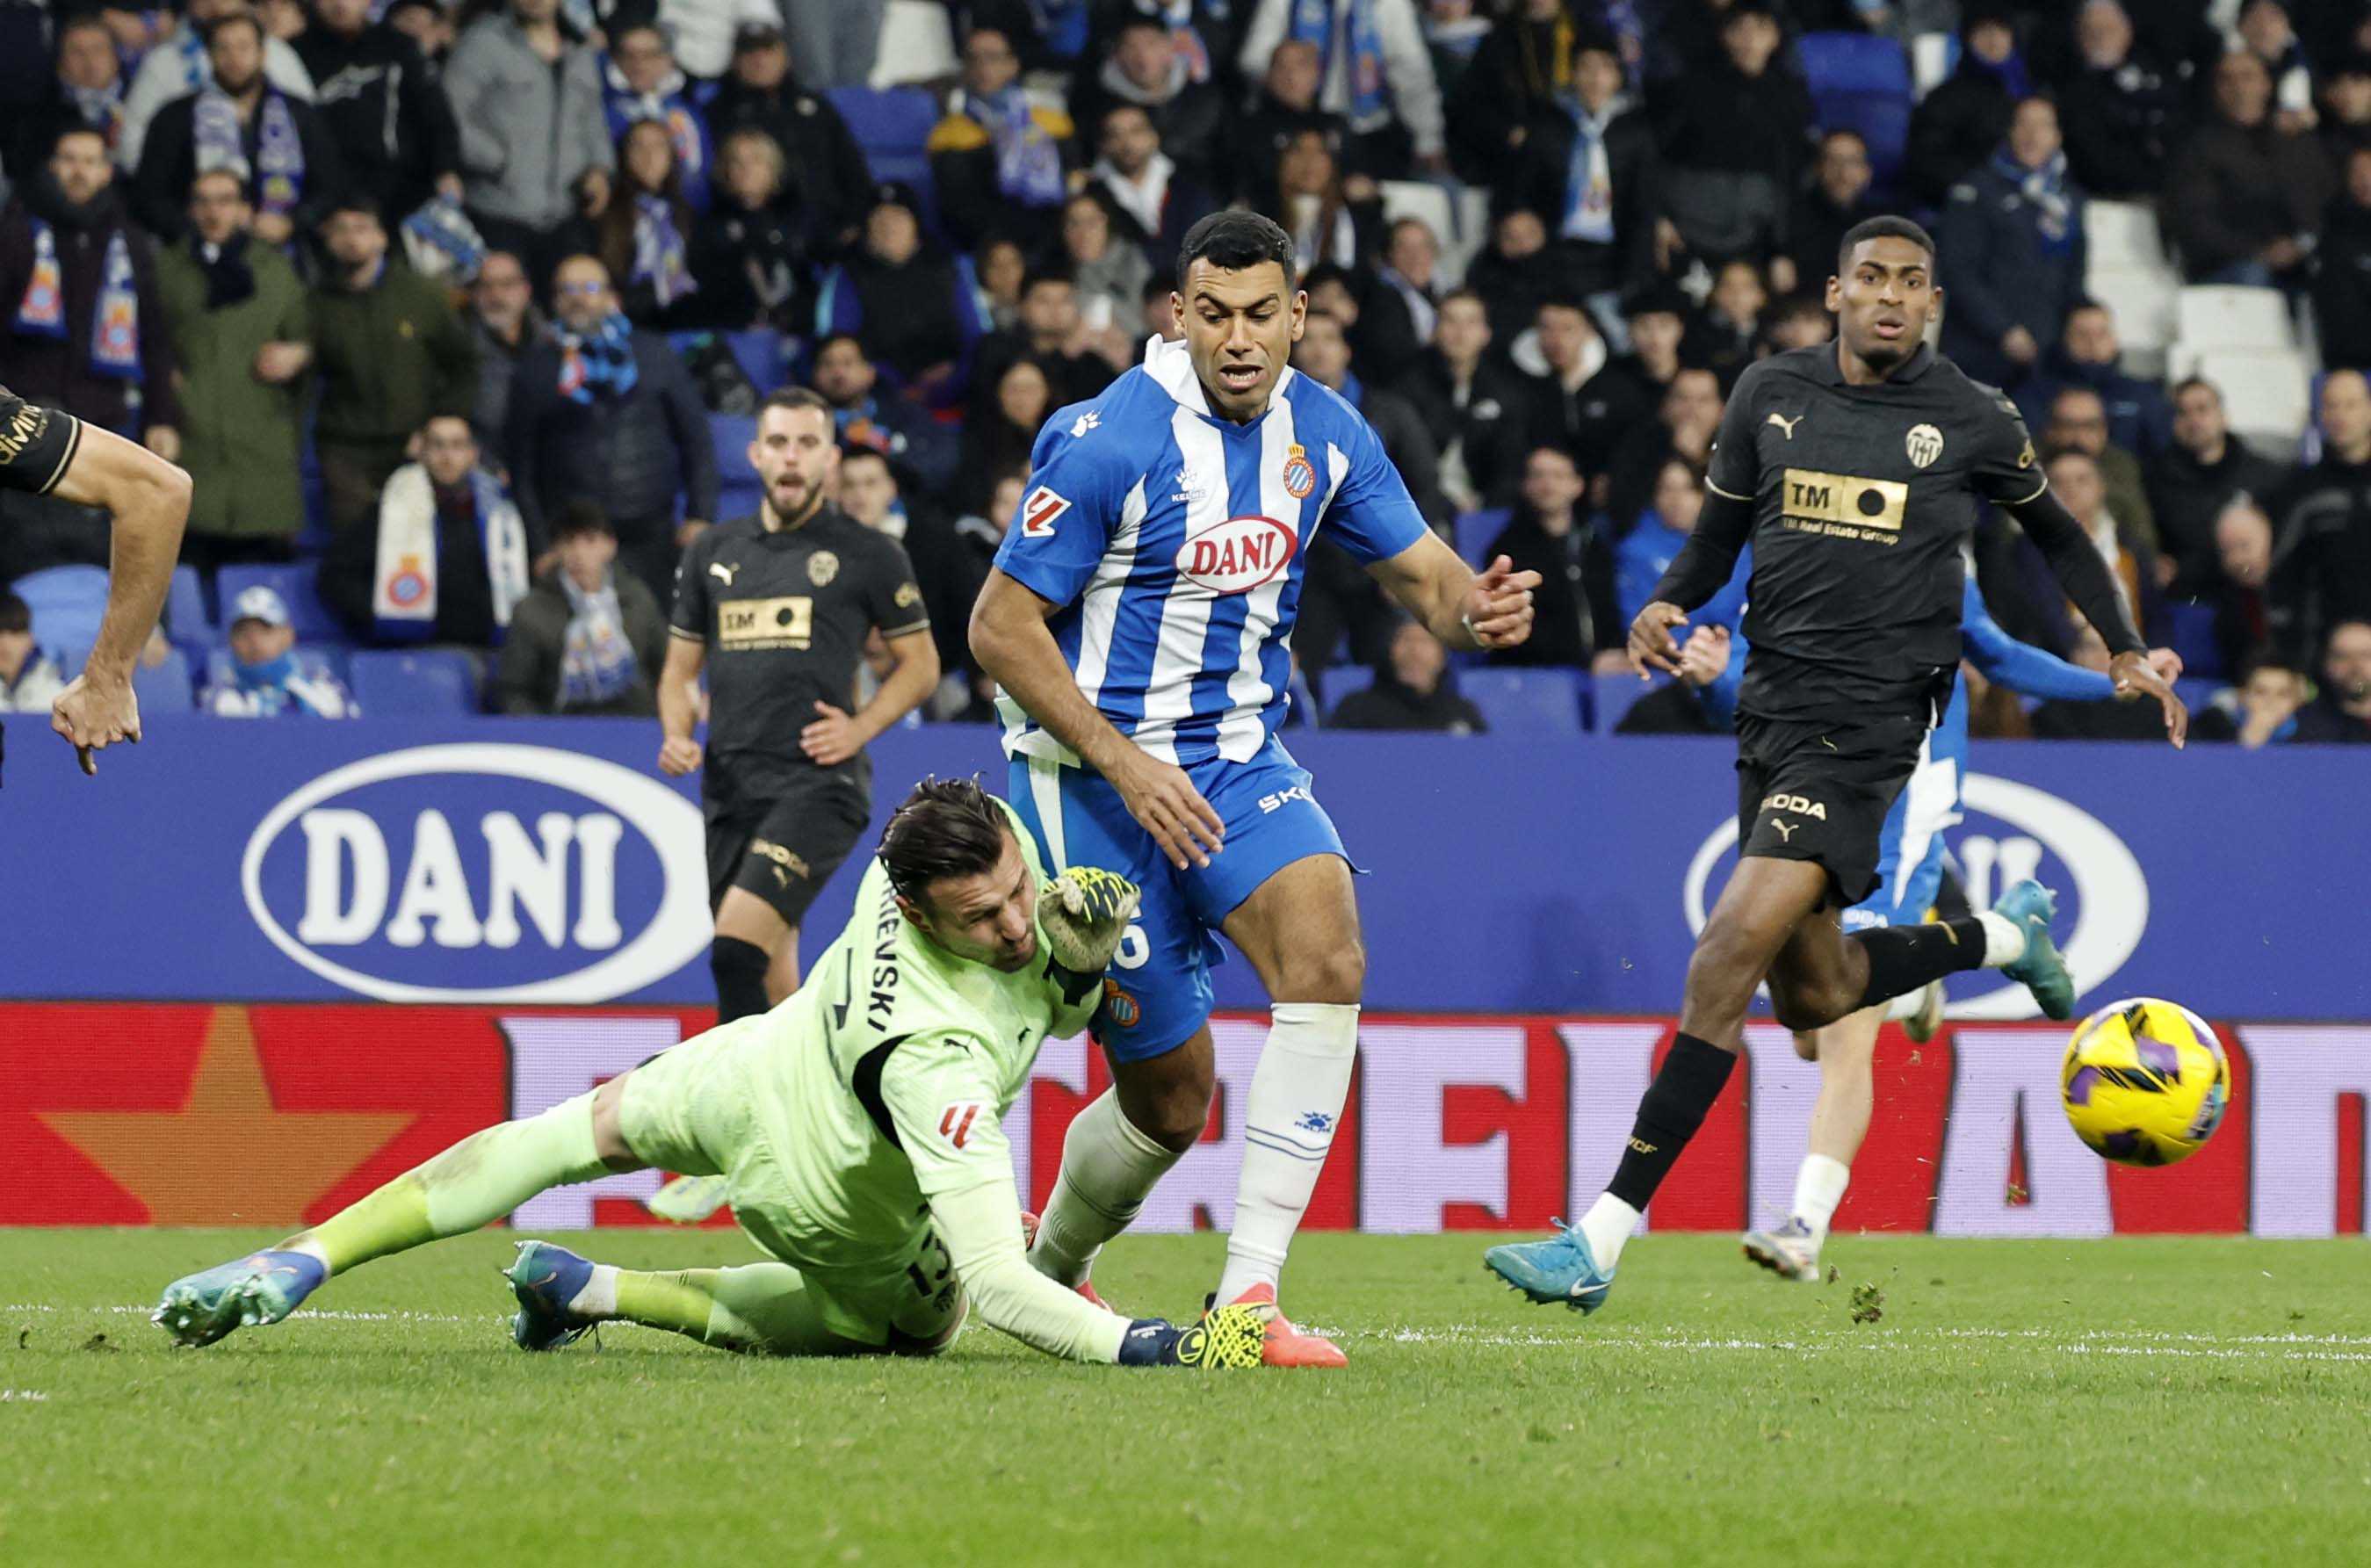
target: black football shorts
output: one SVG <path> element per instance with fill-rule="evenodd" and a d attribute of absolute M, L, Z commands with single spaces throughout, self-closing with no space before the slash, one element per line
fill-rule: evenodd
<path fill-rule="evenodd" d="M 1742 713 L 1737 718 L 1740 856 L 1809 860 L 1825 868 L 1834 907 L 1846 909 L 1868 897 L 1878 886 L 1881 837 L 1888 813 L 1916 766 L 1929 728 L 1925 716 L 1884 715 L 1848 722 L 1777 721 Z"/>
<path fill-rule="evenodd" d="M 850 856 L 869 824 L 868 793 L 843 778 L 827 777 L 769 799 L 708 803 L 706 844 L 711 909 L 719 905 L 730 887 L 745 888 L 772 906 L 789 926 L 797 927 L 816 894 Z"/>

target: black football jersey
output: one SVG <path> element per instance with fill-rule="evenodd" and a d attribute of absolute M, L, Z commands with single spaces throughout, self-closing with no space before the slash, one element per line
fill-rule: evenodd
<path fill-rule="evenodd" d="M 0 386 L 0 488 L 47 495 L 62 478 L 78 447 L 81 435 L 81 422 L 70 414 L 29 402 Z"/>

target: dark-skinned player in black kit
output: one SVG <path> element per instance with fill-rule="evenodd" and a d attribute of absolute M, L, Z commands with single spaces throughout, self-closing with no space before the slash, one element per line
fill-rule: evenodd
<path fill-rule="evenodd" d="M 1960 655 L 1964 552 L 1983 499 L 2007 511 L 2043 554 L 2059 583 L 2108 645 L 2118 696 L 2157 700 L 2176 747 L 2186 736 L 2187 712 L 2169 684 L 2179 665 L 2150 662 L 2108 566 L 2049 487 L 2015 405 L 1924 346 L 1924 332 L 1943 294 L 1934 284 L 1935 243 L 1908 219 L 1879 216 L 1846 233 L 1825 303 L 1839 319 L 1836 341 L 1764 358 L 1741 375 L 1724 411 L 1698 525 L 1631 627 L 1629 651 L 1639 671 L 1674 671 L 1687 615 L 1724 586 L 1749 539 L 1754 548 L 1744 630 L 1751 645 L 1738 710 L 1740 863 L 1703 928 L 1689 966 L 1677 1039 L 1646 1092 L 1612 1182 L 1579 1221 L 1544 1240 L 1490 1248 L 1486 1266 L 1534 1300 L 1592 1313 L 1607 1297 L 1623 1242 L 1729 1077 L 1755 988 L 1766 980 L 1778 1023 L 1810 1032 L 1955 971 L 1991 966 L 2027 985 L 2048 1017 L 2071 1017 L 2076 986 L 2050 936 L 2053 895 L 2030 879 L 2008 887 L 1992 909 L 1963 919 L 1844 932 L 1839 916 L 1876 886 L 1881 824 L 1949 701 Z"/>
<path fill-rule="evenodd" d="M 712 526 L 688 544 L 678 567 L 669 649 L 659 687 L 662 770 L 677 777 L 700 768 L 714 930 L 711 962 L 722 1022 L 770 1009 L 798 987 L 797 928 L 808 905 L 852 849 L 870 820 L 871 764 L 862 748 L 919 704 L 937 685 L 941 669 L 911 564 L 896 540 L 857 523 L 833 504 L 839 460 L 832 409 L 813 391 L 785 387 L 764 399 L 747 457 L 766 487 L 758 514 Z M 870 636 L 878 633 L 890 664 L 870 701 L 854 702 Z M 707 744 L 696 741 L 693 684 L 706 668 L 710 691 Z"/>

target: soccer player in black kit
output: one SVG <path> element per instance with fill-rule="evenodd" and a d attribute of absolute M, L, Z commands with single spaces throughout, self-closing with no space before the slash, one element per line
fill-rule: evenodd
<path fill-rule="evenodd" d="M 69 413 L 26 401 L 0 386 L 0 490 L 43 495 L 109 512 L 111 522 L 109 596 L 98 632 L 81 673 L 52 700 L 52 729 L 75 746 L 85 775 L 96 773 L 94 753 L 117 741 L 139 742 L 143 731 L 130 679 L 136 656 L 157 624 L 187 519 L 192 485 L 187 473 L 133 442 L 83 422 Z"/>
<path fill-rule="evenodd" d="M 703 767 L 703 803 L 715 933 L 711 958 L 722 1021 L 768 1010 L 798 986 L 797 926 L 814 897 L 850 852 L 869 822 L 871 767 L 862 747 L 919 704 L 936 686 L 941 672 L 921 596 L 903 548 L 830 504 L 839 464 L 831 408 L 814 392 L 788 387 L 766 398 L 747 456 L 766 487 L 758 514 L 711 527 L 688 545 L 678 569 L 669 650 L 659 688 L 663 771 L 677 777 Z M 882 636 L 891 665 L 871 701 L 856 709 L 857 678 L 872 632 Z M 694 683 L 708 667 L 711 709 L 705 750 L 695 738 Z"/>
<path fill-rule="evenodd" d="M 1991 910 L 1964 919 L 1843 932 L 1838 917 L 1875 888 L 1881 824 L 1949 700 L 1960 656 L 1963 559 L 1981 498 L 2008 511 L 2044 555 L 2060 584 L 2109 646 L 2118 695 L 2158 701 L 2174 744 L 2183 744 L 2188 715 L 2168 683 L 2178 665 L 2152 665 L 2105 562 L 2049 488 L 2015 406 L 1923 345 L 1923 331 L 1943 297 L 1933 282 L 1934 243 L 1914 223 L 1879 216 L 1846 233 L 1826 299 L 1840 326 L 1835 342 L 1764 358 L 1742 374 L 1724 411 L 1697 527 L 1632 626 L 1629 649 L 1639 669 L 1674 670 L 1686 616 L 1725 585 L 1749 537 L 1754 553 L 1744 631 L 1752 644 L 1738 708 L 1741 860 L 1705 927 L 1690 963 L 1677 1039 L 1646 1093 L 1613 1181 L 1580 1221 L 1545 1240 L 1490 1248 L 1486 1266 L 1532 1298 L 1592 1313 L 1607 1296 L 1623 1242 L 1729 1076 L 1755 988 L 1766 979 L 1779 1024 L 1809 1032 L 1955 971 L 1992 965 L 2027 985 L 2049 1017 L 2071 1017 L 2075 986 L 2050 937 L 2053 895 L 2031 880 L 2012 885 Z"/>

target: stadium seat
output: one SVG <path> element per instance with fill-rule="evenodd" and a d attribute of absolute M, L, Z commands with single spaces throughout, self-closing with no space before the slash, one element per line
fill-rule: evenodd
<path fill-rule="evenodd" d="M 1918 33 L 1910 40 L 1909 48 L 1914 94 L 1920 100 L 1952 75 L 1955 70 L 1960 49 L 1960 40 L 1955 34 L 1942 30 Z"/>
<path fill-rule="evenodd" d="M 749 471 L 746 450 L 755 439 L 757 424 L 755 417 L 712 413 L 708 416 L 713 448 L 720 474 L 744 475 Z"/>
<path fill-rule="evenodd" d="M 193 565 L 176 566 L 169 584 L 165 613 L 165 627 L 175 640 L 203 644 L 217 640 L 218 630 L 207 605 L 202 581 Z"/>
<path fill-rule="evenodd" d="M 2126 370 L 2132 374 L 2154 376 L 2162 371 L 2179 331 L 2179 302 L 2182 289 L 2178 275 L 2169 266 L 2103 268 L 2096 259 L 2087 265 L 2086 293 L 2108 306 L 2113 313 Z"/>
<path fill-rule="evenodd" d="M 1494 732 L 1524 735 L 1567 736 L 1583 733 L 1582 707 L 1587 683 L 1581 671 L 1567 669 L 1484 668 L 1461 671 L 1458 689 L 1482 711 Z"/>
<path fill-rule="evenodd" d="M 1452 282 L 1462 280 L 1466 261 L 1478 245 L 1478 237 L 1468 234 L 1462 225 L 1460 213 L 1450 191 L 1441 185 L 1421 180 L 1387 180 L 1379 183 L 1386 223 L 1407 217 L 1422 220 L 1431 231 L 1439 247 L 1441 273 Z"/>
<path fill-rule="evenodd" d="M 2222 285 L 2196 285 L 2181 288 L 2179 297 L 2177 340 L 2183 348 L 2201 353 L 2220 349 L 2292 350 L 2297 345 L 2284 297 L 2275 289 Z"/>
<path fill-rule="evenodd" d="M 1868 147 L 1876 184 L 1887 188 L 1898 178 L 1904 161 L 1910 115 L 1914 98 L 1909 56 L 1900 43 L 1889 38 L 1852 32 L 1811 32 L 1798 39 L 1798 57 L 1814 102 L 1820 130 L 1849 129 L 1860 134 Z"/>
<path fill-rule="evenodd" d="M 144 715 L 186 712 L 194 707 L 194 687 L 189 661 L 180 650 L 170 651 L 163 663 L 154 667 L 135 667 L 133 677 L 133 688 Z"/>
<path fill-rule="evenodd" d="M 108 572 L 97 566 L 72 565 L 51 568 L 19 577 L 7 586 L 26 603 L 31 614 L 33 637 L 39 645 L 52 650 L 76 668 L 96 640 L 107 599 Z"/>
<path fill-rule="evenodd" d="M 467 654 L 456 650 L 427 649 L 420 650 L 359 650 L 351 656 L 350 685 L 358 706 L 366 717 L 414 716 L 430 717 L 473 713 L 479 710 L 477 669 Z"/>
<path fill-rule="evenodd" d="M 752 479 L 737 477 L 724 480 L 720 489 L 716 522 L 752 515 L 758 512 L 764 497 L 763 487 Z"/>
<path fill-rule="evenodd" d="M 1318 694 L 1328 710 L 1347 696 L 1368 687 L 1372 684 L 1375 673 L 1371 665 L 1346 663 L 1315 672 Z"/>
<path fill-rule="evenodd" d="M 883 13 L 876 63 L 869 80 L 872 89 L 890 88 L 908 83 L 933 81 L 957 75 L 961 66 L 946 7 L 931 0 L 888 0 Z"/>
<path fill-rule="evenodd" d="M 2084 204 L 2084 226 L 2088 267 L 2111 271 L 2132 269 L 2164 269 L 2169 263 L 2155 210 L 2146 203 L 2093 199 Z"/>
<path fill-rule="evenodd" d="M 734 359 L 761 398 L 787 384 L 791 379 L 786 343 L 781 333 L 768 327 L 725 334 L 725 340 Z"/>
<path fill-rule="evenodd" d="M 1487 549 L 1508 525 L 1511 513 L 1509 508 L 1491 508 L 1460 515 L 1452 523 L 1454 547 L 1458 554 L 1478 571 L 1487 565 Z"/>
<path fill-rule="evenodd" d="M 1648 682 L 1641 682 L 1634 677 L 1594 680 L 1590 684 L 1592 730 L 1599 734 L 1613 733 L 1627 711 L 1641 698 L 1669 684 L 1672 677 L 1658 674 Z"/>
<path fill-rule="evenodd" d="M 291 624 L 300 643 L 343 640 L 347 635 L 343 627 L 320 601 L 316 585 L 316 568 L 304 564 L 225 566 L 216 574 L 217 599 L 226 615 L 238 594 L 252 586 L 267 586 L 278 593 L 290 612 Z"/>
<path fill-rule="evenodd" d="M 2175 692 L 2190 710 L 2193 719 L 2213 704 L 2216 697 L 2227 685 L 2220 679 L 2186 674 L 2175 682 Z"/>
<path fill-rule="evenodd" d="M 2162 638 L 2163 644 L 2181 658 L 2187 677 L 2215 678 L 2225 674 L 2222 647 L 2216 633 L 2215 606 L 2208 603 L 2168 599 L 2158 607 L 2159 625 L 2151 628 Z"/>
<path fill-rule="evenodd" d="M 940 117 L 938 101 L 931 93 L 909 86 L 883 88 L 843 86 L 829 89 L 826 96 L 838 108 L 878 179 L 896 178 L 885 170 L 884 158 L 904 163 L 925 160 L 928 138 Z M 885 60 L 889 51 L 885 47 L 881 52 Z"/>
<path fill-rule="evenodd" d="M 2312 370 L 2305 354 L 2296 350 L 2262 350 L 2216 349 L 2198 353 L 2194 359 L 2180 355 L 2173 368 L 2176 375 L 2194 374 L 2211 382 L 2222 392 L 2233 432 L 2265 449 L 2265 455 L 2284 458 L 2294 453 L 2312 410 Z"/>

